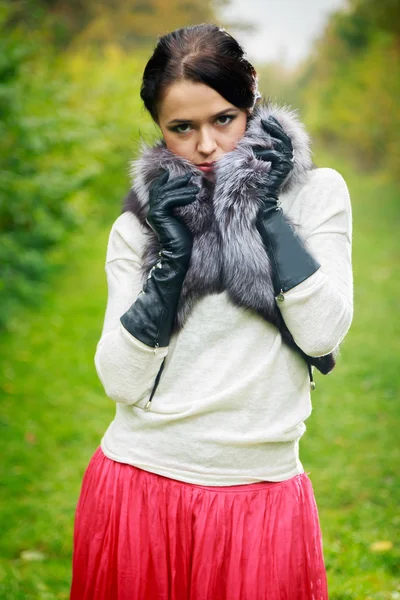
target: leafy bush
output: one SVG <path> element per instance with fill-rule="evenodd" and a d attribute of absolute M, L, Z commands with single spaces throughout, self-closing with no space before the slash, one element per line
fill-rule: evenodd
<path fill-rule="evenodd" d="M 57 81 L 52 79 L 42 60 L 34 59 L 36 45 L 25 42 L 16 35 L 1 38 L 0 45 L 0 78 L 2 82 L 0 89 L 1 136 L 3 145 L 3 152 L 0 158 L 0 262 L 3 266 L 0 275 L 0 327 L 4 326 L 14 306 L 38 298 L 41 283 L 50 270 L 44 254 L 50 247 L 61 241 L 64 233 L 76 224 L 76 218 L 67 200 L 87 180 L 87 173 L 79 172 L 72 177 L 70 166 L 54 158 L 68 154 L 72 141 L 70 132 L 74 127 L 74 120 L 70 114 L 57 114 L 53 107 L 61 103 L 62 89 Z M 43 105 L 48 105 L 47 111 L 39 110 Z"/>
<path fill-rule="evenodd" d="M 51 258 L 51 250 L 63 243 L 68 233 L 77 227 L 84 227 L 88 219 L 109 219 L 119 214 L 122 196 L 128 188 L 127 162 L 137 147 L 139 135 L 149 136 L 151 126 L 149 119 L 141 113 L 138 90 L 143 59 L 127 56 L 117 48 L 109 47 L 97 55 L 89 51 L 82 54 L 66 53 L 55 58 L 39 36 L 27 42 L 20 31 L 14 30 L 0 40 L 0 110 L 1 120 L 0 129 L 4 150 L 0 158 L 0 323 L 0 329 L 6 327 L 11 316 L 21 304 L 38 302 L 42 296 L 49 274 L 59 266 Z"/>
<path fill-rule="evenodd" d="M 370 171 L 382 171 L 389 179 L 397 180 L 398 165 L 400 161 L 400 114 L 398 108 L 400 89 L 399 35 L 388 16 L 394 5 L 393 0 L 385 0 L 379 4 L 379 19 L 374 15 L 375 7 L 369 0 L 352 0 L 348 8 L 335 14 L 331 17 L 324 34 L 317 43 L 313 55 L 306 65 L 298 83 L 306 119 L 315 135 L 323 142 L 354 161 L 358 166 Z"/>

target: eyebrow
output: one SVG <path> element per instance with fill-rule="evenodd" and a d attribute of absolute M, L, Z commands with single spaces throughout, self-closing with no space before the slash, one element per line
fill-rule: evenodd
<path fill-rule="evenodd" d="M 211 118 L 216 118 L 225 114 L 233 111 L 238 112 L 238 109 L 232 107 L 223 110 L 213 115 Z M 193 122 L 191 120 L 179 119 L 173 119 L 167 123 L 167 125 L 171 125 L 177 123 L 184 124 L 188 124 Z"/>

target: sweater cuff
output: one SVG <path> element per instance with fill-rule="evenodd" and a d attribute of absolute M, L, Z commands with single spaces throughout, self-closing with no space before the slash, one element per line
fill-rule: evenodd
<path fill-rule="evenodd" d="M 297 345 L 308 355 L 314 357 L 324 356 L 332 352 L 343 339 L 349 329 L 352 319 L 353 310 L 351 301 L 345 297 L 333 286 L 325 273 L 320 269 L 311 276 L 284 294 L 275 297 L 283 318 Z M 283 297 L 279 301 L 279 296 Z"/>
<path fill-rule="evenodd" d="M 132 346 L 138 348 L 143 351 L 160 357 L 164 357 L 168 354 L 168 350 L 169 346 L 157 347 L 157 348 L 149 346 L 129 333 L 129 332 L 120 321 L 120 329 L 123 336 L 125 340 Z"/>
<path fill-rule="evenodd" d="M 317 271 L 291 289 L 283 293 L 283 300 L 281 298 L 282 294 L 279 294 L 276 299 L 279 308 L 283 309 L 299 302 L 306 300 L 315 294 L 325 285 L 326 277 L 320 267 Z"/>

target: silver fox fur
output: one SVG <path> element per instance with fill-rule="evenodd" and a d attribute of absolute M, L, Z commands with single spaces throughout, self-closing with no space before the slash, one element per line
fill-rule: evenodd
<path fill-rule="evenodd" d="M 322 357 L 309 357 L 298 347 L 286 326 L 276 303 L 272 280 L 272 268 L 268 254 L 255 225 L 256 217 L 262 201 L 261 184 L 267 178 L 272 164 L 256 159 L 252 150 L 254 146 L 272 148 L 271 139 L 262 127 L 261 120 L 271 115 L 277 119 L 292 141 L 294 157 L 294 168 L 282 187 L 283 192 L 306 181 L 309 170 L 315 168 L 311 160 L 310 139 L 295 110 L 269 103 L 257 107 L 248 121 L 248 125 L 245 133 L 233 151 L 227 153 L 217 161 L 215 169 L 215 180 L 212 184 L 195 165 L 167 150 L 164 140 L 160 140 L 152 147 L 143 144 L 139 157 L 131 163 L 132 189 L 125 201 L 122 213 L 127 210 L 136 214 L 146 231 L 147 240 L 143 255 L 142 272 L 144 281 L 159 258 L 160 245 L 156 235 L 146 222 L 150 186 L 164 169 L 168 169 L 172 178 L 189 172 L 193 174 L 192 182 L 200 187 L 197 199 L 192 204 L 182 207 L 175 207 L 174 212 L 185 224 L 193 234 L 193 245 L 190 263 L 183 285 L 174 325 L 174 333 L 183 327 L 188 315 L 198 300 L 205 295 L 226 291 L 234 304 L 248 310 L 253 310 L 280 329 L 283 341 L 299 352 L 309 365 L 315 365 L 324 375 L 333 369 L 338 351 Z M 284 215 L 285 218 L 296 231 L 296 224 Z"/>

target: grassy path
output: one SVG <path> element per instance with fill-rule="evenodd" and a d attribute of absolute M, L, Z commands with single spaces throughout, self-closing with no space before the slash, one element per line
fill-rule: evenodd
<path fill-rule="evenodd" d="M 68 598 L 70 578 L 71 542 L 74 510 L 84 469 L 114 413 L 114 404 L 106 398 L 95 373 L 93 355 L 101 330 L 106 298 L 105 276 L 103 266 L 109 226 L 100 230 L 90 229 L 83 235 L 76 236 L 63 256 L 69 265 L 57 279 L 39 311 L 23 313 L 0 343 L 1 443 L 0 600 L 51 600 Z M 400 599 L 400 483 L 398 473 L 400 454 L 399 429 L 399 341 L 398 306 L 400 294 L 397 247 L 399 210 L 396 190 L 371 178 L 361 180 L 340 166 L 352 193 L 354 225 L 355 318 L 351 331 L 345 341 L 338 367 L 330 377 L 316 375 L 317 389 L 313 395 L 314 411 L 302 442 L 302 460 L 312 479 L 320 511 L 330 586 L 330 600 L 364 600 Z"/>
<path fill-rule="evenodd" d="M 90 231 L 87 236 L 76 237 L 64 257 L 70 264 L 59 277 L 38 314 L 25 313 L 0 348 L 2 371 L 1 381 L 4 397 L 2 404 L 1 437 L 5 486 L 1 498 L 1 548 L 0 598 L 17 600 L 67 598 L 70 575 L 70 560 L 73 513 L 84 469 L 103 432 L 113 416 L 115 406 L 105 396 L 94 369 L 93 356 L 102 325 L 106 288 L 103 265 L 109 227 L 101 231 Z M 22 560 L 21 552 L 33 550 L 42 560 Z"/>

